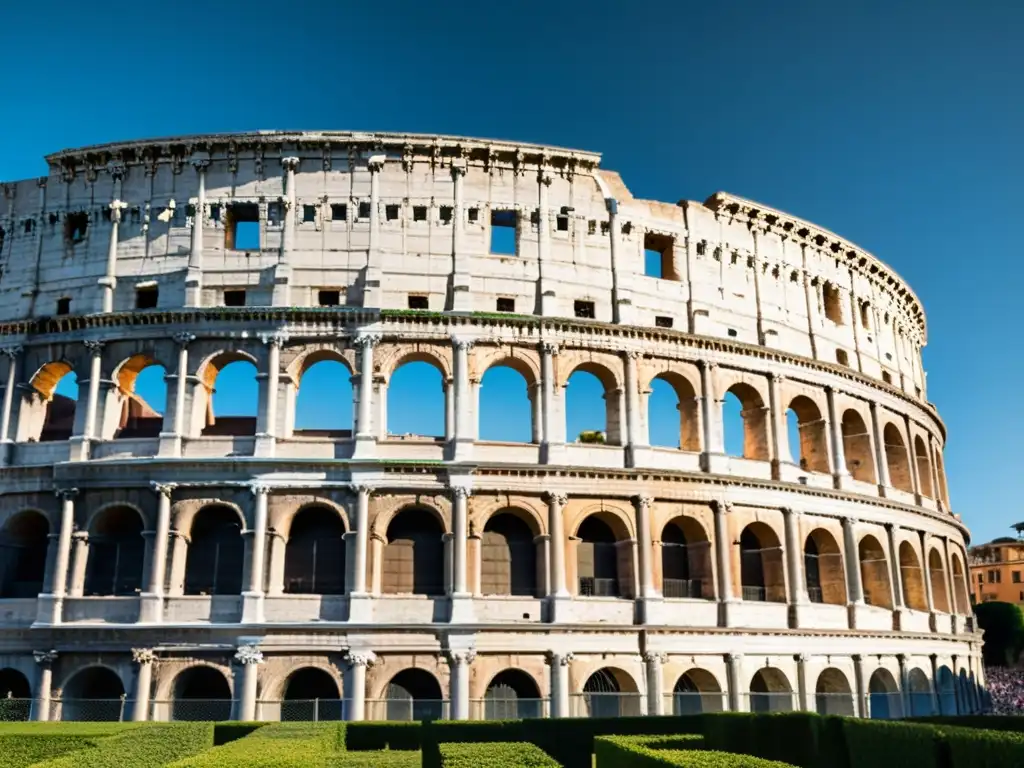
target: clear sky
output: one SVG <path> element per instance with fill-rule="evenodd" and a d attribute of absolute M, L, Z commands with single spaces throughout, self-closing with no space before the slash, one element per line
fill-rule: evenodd
<path fill-rule="evenodd" d="M 929 393 L 949 427 L 947 463 L 952 501 L 980 541 L 1007 533 L 1007 526 L 1024 518 L 1014 487 L 1021 464 L 1024 399 L 1013 393 L 1021 385 L 1024 177 L 1024 4 L 1018 0 L 857 2 L 619 2 L 421 3 L 282 2 L 141 4 L 130 9 L 53 0 L 49 3 L 4 3 L 0 13 L 0 66 L 5 84 L 0 116 L 0 180 L 42 175 L 44 153 L 90 143 L 181 133 L 279 128 L 382 130 L 447 133 L 548 143 L 602 152 L 604 166 L 620 171 L 635 196 L 669 201 L 705 198 L 718 189 L 751 198 L 830 228 L 875 253 L 905 277 L 924 303 L 929 323 Z M 523 428 L 522 411 L 500 405 L 482 431 Z M 593 412 L 580 405 L 569 432 L 594 420 Z M 326 373 L 320 386 L 344 391 L 348 384 Z M 423 412 L 418 406 L 396 414 L 395 420 L 412 420 Z M 411 374 L 410 392 L 425 391 L 422 376 Z M 489 380 L 484 393 L 505 391 Z M 347 403 L 335 418 L 349 418 Z"/>

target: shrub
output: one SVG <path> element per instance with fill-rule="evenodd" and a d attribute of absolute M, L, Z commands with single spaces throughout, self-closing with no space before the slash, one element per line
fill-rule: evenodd
<path fill-rule="evenodd" d="M 740 753 L 788 763 L 801 768 L 815 768 L 818 764 L 819 732 L 823 725 L 821 717 L 815 713 L 803 712 L 765 714 L 739 713 L 717 713 L 703 717 L 704 734 L 710 750 Z"/>
<path fill-rule="evenodd" d="M 788 764 L 764 759 L 748 755 L 698 749 L 703 743 L 702 737 L 679 738 L 669 737 L 661 739 L 598 737 L 595 741 L 597 759 L 596 768 L 663 768 L 670 766 L 685 768 L 793 768 Z M 688 748 L 665 748 L 671 745 Z"/>
<path fill-rule="evenodd" d="M 0 768 L 20 768 L 77 751 L 94 748 L 103 738 L 87 736 L 40 734 L 36 735 L 0 735 Z"/>
<path fill-rule="evenodd" d="M 976 728 L 997 731 L 1024 732 L 1024 716 L 1006 715 L 963 715 L 961 716 L 935 716 L 908 718 L 901 722 L 908 722 L 971 728 Z"/>
<path fill-rule="evenodd" d="M 349 751 L 396 750 L 410 750 L 415 751 L 421 748 L 422 724 L 418 722 L 350 722 L 345 731 L 344 740 L 345 748 Z"/>
<path fill-rule="evenodd" d="M 440 765 L 444 768 L 558 768 L 559 764 L 542 750 L 531 743 L 490 742 L 492 743 L 441 743 L 440 748 Z"/>
<path fill-rule="evenodd" d="M 648 716 L 644 717 L 551 719 L 523 720 L 522 725 L 526 739 L 541 748 L 567 768 L 591 768 L 594 749 L 594 736 L 599 735 L 670 735 L 702 733 L 704 718 L 713 716 Z"/>
<path fill-rule="evenodd" d="M 421 734 L 422 768 L 438 768 L 442 763 L 440 744 L 446 744 L 531 742 L 524 721 L 516 720 L 507 721 L 436 721 L 424 724 Z"/>
<path fill-rule="evenodd" d="M 1015 664 L 1024 646 L 1024 615 L 1016 604 L 996 601 L 977 604 L 974 608 L 978 626 L 985 633 L 982 649 L 984 663 L 989 666 L 1002 666 Z"/>
<path fill-rule="evenodd" d="M 890 765 L 911 765 L 915 768 L 941 768 L 938 758 L 937 729 L 930 725 L 882 721 L 851 719 L 844 720 L 844 730 L 849 758 L 850 768 L 877 768 Z"/>
<path fill-rule="evenodd" d="M 946 764 L 958 768 L 986 768 L 990 766 L 1024 766 L 1024 735 L 1003 731 L 990 731 L 973 728 L 960 728 L 945 726 L 936 726 L 938 731 L 939 749 Z"/>
<path fill-rule="evenodd" d="M 156 724 L 129 730 L 104 738 L 95 740 L 95 746 L 73 752 L 38 764 L 38 768 L 105 768 L 112 765 L 140 768 L 158 768 L 191 755 L 196 755 L 211 748 L 213 744 L 213 725 L 209 723 L 190 723 Z"/>
<path fill-rule="evenodd" d="M 211 749 L 193 757 L 173 763 L 171 768 L 307 768 L 316 768 L 326 765 L 337 750 L 339 725 L 335 723 L 273 723 L 253 730 L 249 735 L 234 741 Z"/>
<path fill-rule="evenodd" d="M 213 746 L 220 746 L 247 736 L 255 730 L 266 725 L 266 722 L 219 722 L 214 724 Z"/>

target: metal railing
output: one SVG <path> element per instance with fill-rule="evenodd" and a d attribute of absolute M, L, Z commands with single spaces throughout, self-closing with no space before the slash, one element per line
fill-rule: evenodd
<path fill-rule="evenodd" d="M 869 693 L 867 700 L 868 711 L 867 716 L 873 719 L 898 719 L 904 717 L 904 705 L 902 692 L 885 692 Z"/>
<path fill-rule="evenodd" d="M 686 715 L 726 711 L 728 707 L 725 693 L 719 692 L 675 692 L 665 695 L 663 705 L 665 715 Z"/>
<path fill-rule="evenodd" d="M 7 697 L 5 698 L 0 698 L 0 722 L 21 722 L 31 720 L 35 710 L 33 699 Z"/>
<path fill-rule="evenodd" d="M 853 717 L 855 714 L 854 697 L 852 693 L 843 693 L 839 692 L 829 693 L 815 693 L 815 709 L 818 714 L 823 715 L 835 715 Z"/>
<path fill-rule="evenodd" d="M 579 717 L 619 717 L 638 716 L 646 713 L 646 704 L 645 697 L 638 693 L 583 693 L 570 695 L 570 716 Z"/>
<path fill-rule="evenodd" d="M 824 603 L 823 595 L 823 591 L 821 587 L 808 587 L 807 589 L 809 602 L 820 604 Z"/>
<path fill-rule="evenodd" d="M 450 715 L 449 700 L 399 698 L 401 699 L 366 699 L 365 704 L 364 720 L 377 721 L 383 720 L 394 721 L 415 721 L 448 719 Z"/>
<path fill-rule="evenodd" d="M 470 700 L 469 716 L 471 720 L 539 719 L 549 717 L 549 704 L 547 699 L 537 698 L 487 698 Z"/>
<path fill-rule="evenodd" d="M 53 699 L 50 703 L 49 719 L 53 721 L 116 722 L 131 720 L 134 706 L 134 701 L 123 696 L 115 699 L 85 699 L 73 698 Z"/>
<path fill-rule="evenodd" d="M 770 712 L 786 712 L 793 711 L 795 706 L 795 695 L 791 692 L 754 692 L 741 695 L 747 698 L 748 711 L 761 713 Z"/>
<path fill-rule="evenodd" d="M 765 587 L 751 586 L 742 586 L 742 599 L 745 601 L 754 601 L 763 602 L 767 601 L 767 592 Z"/>
<path fill-rule="evenodd" d="M 157 721 L 227 721 L 233 718 L 235 710 L 235 701 L 230 699 L 193 699 L 184 698 L 175 700 L 160 700 L 152 701 L 150 705 L 150 720 Z"/>
<path fill-rule="evenodd" d="M 687 579 L 663 579 L 662 591 L 665 598 L 681 598 L 704 599 L 704 585 L 701 580 Z"/>
<path fill-rule="evenodd" d="M 592 596 L 609 597 L 619 597 L 619 591 L 618 579 L 612 578 L 581 577 L 579 581 L 579 596 L 584 597 Z"/>
<path fill-rule="evenodd" d="M 296 700 L 274 700 L 257 702 L 256 711 L 256 719 L 262 721 L 307 722 L 332 721 L 341 721 L 347 719 L 349 702 L 343 699 L 314 699 Z"/>

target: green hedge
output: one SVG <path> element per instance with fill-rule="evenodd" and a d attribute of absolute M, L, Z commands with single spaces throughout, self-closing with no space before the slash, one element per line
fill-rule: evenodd
<path fill-rule="evenodd" d="M 190 723 L 156 724 L 129 730 L 104 738 L 94 739 L 96 745 L 38 763 L 36 768 L 106 768 L 110 766 L 131 766 L 135 768 L 160 768 L 183 758 L 201 753 L 213 747 L 213 723 Z"/>
<path fill-rule="evenodd" d="M 849 719 L 844 722 L 844 727 L 850 768 L 879 768 L 883 766 L 912 766 L 916 768 L 947 768 L 939 761 L 938 732 L 936 727 L 928 725 L 887 721 Z"/>
<path fill-rule="evenodd" d="M 440 745 L 440 763 L 443 768 L 559 768 L 559 764 L 542 750 L 531 743 L 491 742 L 493 743 L 445 743 Z"/>
<path fill-rule="evenodd" d="M 378 751 L 344 752 L 329 757 L 323 765 L 329 768 L 420 768 L 421 764 L 420 752 L 411 751 L 393 751 Z"/>
<path fill-rule="evenodd" d="M 977 728 L 998 731 L 1024 732 L 1024 716 L 1002 715 L 964 715 L 962 716 L 936 716 L 907 718 L 901 722 L 907 722 L 937 725 L 947 725 L 957 727 Z"/>
<path fill-rule="evenodd" d="M 52 759 L 65 754 L 93 748 L 102 741 L 102 737 L 40 734 L 38 735 L 0 735 L 0 768 L 19 768 Z"/>
<path fill-rule="evenodd" d="M 702 734 L 705 716 L 651 716 L 647 717 L 544 719 L 522 721 L 529 741 L 538 746 L 567 768 L 592 768 L 592 756 L 594 752 L 594 737 L 602 735 L 659 735 Z"/>
<path fill-rule="evenodd" d="M 354 722 L 347 725 L 344 740 L 345 749 L 349 751 L 405 750 L 417 751 L 421 748 L 422 726 L 421 722 Z"/>
<path fill-rule="evenodd" d="M 959 728 L 947 726 L 934 726 L 938 732 L 938 746 L 941 762 L 954 768 L 987 768 L 991 766 L 1024 766 L 1024 734 L 973 728 Z"/>
<path fill-rule="evenodd" d="M 247 736 L 257 729 L 267 725 L 267 722 L 216 722 L 214 726 L 213 746 L 220 746 Z"/>
<path fill-rule="evenodd" d="M 663 768 L 670 766 L 685 768 L 793 768 L 790 764 L 768 760 L 744 754 L 703 750 L 704 738 L 699 736 L 657 738 L 600 736 L 595 739 L 596 761 L 597 768 Z"/>
<path fill-rule="evenodd" d="M 718 713 L 701 716 L 708 750 L 740 753 L 783 762 L 802 768 L 818 768 L 819 736 L 824 721 L 819 715 L 807 712 L 788 712 L 764 714 L 738 713 Z"/>
<path fill-rule="evenodd" d="M 338 751 L 341 726 L 337 723 L 274 723 L 254 729 L 250 734 L 232 742 L 213 748 L 193 757 L 173 763 L 173 768 L 293 768 L 306 767 L 313 768 L 327 765 L 331 757 Z"/>

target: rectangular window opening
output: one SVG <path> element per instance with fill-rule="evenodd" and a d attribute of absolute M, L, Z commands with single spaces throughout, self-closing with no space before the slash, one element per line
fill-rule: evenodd
<path fill-rule="evenodd" d="M 884 382 L 891 385 L 893 382 L 892 375 L 887 371 L 882 371 L 882 378 Z"/>
<path fill-rule="evenodd" d="M 447 225 L 451 224 L 453 217 L 453 210 L 452 206 L 441 206 L 439 213 L 440 220 L 442 224 Z"/>
<path fill-rule="evenodd" d="M 556 231 L 567 232 L 569 231 L 569 220 L 568 216 L 561 215 L 556 217 Z"/>
<path fill-rule="evenodd" d="M 468 208 L 468 221 L 471 223 L 477 223 L 479 219 L 479 208 Z"/>
<path fill-rule="evenodd" d="M 279 226 L 283 224 L 284 212 L 283 205 L 279 202 L 272 202 L 267 205 L 267 224 L 270 226 Z"/>
<path fill-rule="evenodd" d="M 393 221 L 399 219 L 399 205 L 395 204 L 389 204 L 385 206 L 385 217 L 387 221 Z"/>
<path fill-rule="evenodd" d="M 576 318 L 587 319 L 595 319 L 596 315 L 595 310 L 595 304 L 593 301 L 585 300 L 574 300 L 574 314 Z"/>
<path fill-rule="evenodd" d="M 407 300 L 409 309 L 420 310 L 425 310 L 429 309 L 429 305 L 428 296 L 424 295 L 416 295 L 410 294 Z"/>
<path fill-rule="evenodd" d="M 360 202 L 358 206 L 358 219 L 363 220 L 369 219 L 371 215 L 371 206 L 370 202 Z"/>
<path fill-rule="evenodd" d="M 668 235 L 648 232 L 644 234 L 645 275 L 662 279 L 679 280 L 679 276 L 676 272 L 673 258 L 674 238 Z"/>
<path fill-rule="evenodd" d="M 71 311 L 71 297 L 62 297 L 57 299 L 56 306 L 56 315 L 68 315 Z"/>
<path fill-rule="evenodd" d="M 69 213 L 65 216 L 64 223 L 64 238 L 66 243 L 72 245 L 78 244 L 84 240 L 88 231 L 89 217 L 86 212 L 80 211 Z"/>
<path fill-rule="evenodd" d="M 230 289 L 224 291 L 224 306 L 229 307 L 242 307 L 246 306 L 246 291 L 243 289 Z"/>
<path fill-rule="evenodd" d="M 136 302 L 135 300 L 136 309 L 153 309 L 157 307 L 159 294 L 158 287 L 154 286 L 141 286 L 136 288 Z"/>
<path fill-rule="evenodd" d="M 222 212 L 222 208 L 220 204 L 211 204 L 210 209 L 210 217 L 212 221 L 217 222 L 221 221 Z"/>
<path fill-rule="evenodd" d="M 839 289 L 830 282 L 824 282 L 822 290 L 825 314 L 827 319 L 838 325 L 844 325 L 840 293 Z"/>
<path fill-rule="evenodd" d="M 836 351 L 836 357 L 837 361 L 840 365 L 847 366 L 849 365 L 849 356 L 846 350 L 838 349 Z"/>
<path fill-rule="evenodd" d="M 416 222 L 422 222 L 427 220 L 427 206 L 413 206 L 413 220 Z"/>
<path fill-rule="evenodd" d="M 315 205 L 303 205 L 303 223 L 315 223 L 317 209 Z"/>
<path fill-rule="evenodd" d="M 517 214 L 516 210 L 492 210 L 491 215 L 490 253 L 500 255 L 516 255 L 516 236 Z"/>
<path fill-rule="evenodd" d="M 736 329 L 729 328 L 727 331 L 728 336 L 734 338 L 738 336 L 738 333 Z"/>
<path fill-rule="evenodd" d="M 596 234 L 597 224 L 596 220 L 590 219 L 592 220 L 588 220 L 587 231 L 588 235 L 592 235 Z"/>
<path fill-rule="evenodd" d="M 26 219 L 24 222 L 24 233 L 28 234 L 32 233 L 34 226 L 34 219 Z"/>
<path fill-rule="evenodd" d="M 318 305 L 322 307 L 331 307 L 340 305 L 340 291 L 332 289 L 322 289 L 318 291 Z"/>
<path fill-rule="evenodd" d="M 655 316 L 655 323 L 656 327 L 665 328 L 673 328 L 673 318 L 666 316 Z"/>
<path fill-rule="evenodd" d="M 496 308 L 498 312 L 506 312 L 511 313 L 515 312 L 515 298 L 499 297 L 496 301 Z"/>
<path fill-rule="evenodd" d="M 607 221 L 602 221 L 600 224 L 601 236 L 607 236 L 610 231 L 610 223 Z"/>
<path fill-rule="evenodd" d="M 335 203 L 330 206 L 332 220 L 337 221 L 347 221 L 347 205 L 345 204 Z"/>
<path fill-rule="evenodd" d="M 861 326 L 866 330 L 870 330 L 870 305 L 867 301 L 860 303 Z"/>
<path fill-rule="evenodd" d="M 233 203 L 226 206 L 225 229 L 225 250 L 258 250 L 260 246 L 261 235 L 259 213 L 259 205 L 255 203 Z"/>

